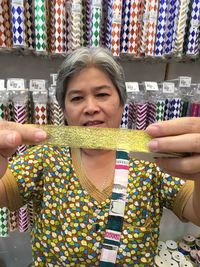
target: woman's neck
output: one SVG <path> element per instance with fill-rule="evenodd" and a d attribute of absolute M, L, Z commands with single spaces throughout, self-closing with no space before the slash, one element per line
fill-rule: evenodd
<path fill-rule="evenodd" d="M 96 157 L 100 158 L 101 157 L 115 157 L 116 153 L 115 151 L 109 150 L 93 149 L 80 149 L 81 154 L 87 157 L 94 157 L 92 158 Z"/>

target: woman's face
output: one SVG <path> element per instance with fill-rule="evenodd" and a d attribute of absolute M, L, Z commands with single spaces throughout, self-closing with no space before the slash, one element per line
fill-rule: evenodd
<path fill-rule="evenodd" d="M 91 68 L 86 68 L 69 80 L 66 90 L 67 90 L 65 100 L 65 117 L 69 125 L 83 126 L 98 127 L 118 128 L 120 124 L 123 108 L 120 102 L 119 96 L 116 88 L 113 84 L 108 75 L 99 69 L 94 67 L 89 67 Z"/>

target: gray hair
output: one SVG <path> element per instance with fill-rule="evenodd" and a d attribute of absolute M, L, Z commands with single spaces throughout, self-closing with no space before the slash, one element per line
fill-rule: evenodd
<path fill-rule="evenodd" d="M 90 48 L 82 47 L 67 54 L 66 58 L 62 64 L 58 72 L 56 93 L 56 97 L 59 104 L 64 111 L 65 107 L 65 98 L 67 85 L 69 81 L 74 75 L 78 73 L 85 68 L 90 67 L 94 67 L 98 68 L 106 73 L 116 88 L 119 96 L 121 105 L 124 106 L 126 102 L 127 96 L 125 84 L 125 79 L 123 69 L 121 65 L 116 62 L 111 53 L 108 49 L 100 47 L 94 47 Z"/>

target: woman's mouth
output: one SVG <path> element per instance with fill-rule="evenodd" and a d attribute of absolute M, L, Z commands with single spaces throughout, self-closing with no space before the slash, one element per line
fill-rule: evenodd
<path fill-rule="evenodd" d="M 83 126 L 97 126 L 103 123 L 102 121 L 89 121 L 85 123 L 84 122 Z"/>

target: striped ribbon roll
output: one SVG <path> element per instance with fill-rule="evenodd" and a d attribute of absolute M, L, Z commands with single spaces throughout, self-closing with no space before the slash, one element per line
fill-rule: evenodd
<path fill-rule="evenodd" d="M 112 23 L 113 15 L 114 11 L 112 7 L 113 7 L 114 0 L 108 0 L 108 10 L 107 23 L 106 27 L 107 25 L 106 29 L 107 27 L 106 36 L 106 47 L 109 49 L 111 49 L 112 35 Z"/>
<path fill-rule="evenodd" d="M 166 100 L 160 100 L 156 102 L 156 121 L 163 121 L 164 119 L 165 102 L 165 101 Z"/>
<path fill-rule="evenodd" d="M 130 21 L 129 25 L 128 44 L 128 53 L 138 56 L 139 52 L 140 39 L 141 33 L 141 20 L 142 6 L 141 1 L 143 0 L 131 0 L 130 7 Z"/>
<path fill-rule="evenodd" d="M 91 8 L 91 46 L 97 47 L 100 46 L 100 31 L 101 13 L 101 1 L 92 1 Z"/>
<path fill-rule="evenodd" d="M 9 212 L 8 208 L 4 207 L 5 208 L 0 208 L 0 237 L 8 237 L 9 231 Z"/>
<path fill-rule="evenodd" d="M 87 46 L 86 39 L 86 1 L 84 0 L 82 0 L 82 12 L 81 21 L 82 25 L 81 23 L 82 40 L 82 46 L 85 46 L 83 47 Z"/>
<path fill-rule="evenodd" d="M 35 214 L 33 202 L 29 202 L 27 205 L 28 212 L 29 218 L 29 226 L 32 227 L 33 227 L 34 222 L 34 218 L 36 214 Z"/>
<path fill-rule="evenodd" d="M 128 39 L 129 35 L 130 15 L 130 2 L 129 0 L 125 0 L 124 2 L 123 0 L 122 13 L 122 23 L 121 28 L 120 49 L 121 53 L 126 53 L 128 49 Z"/>
<path fill-rule="evenodd" d="M 148 24 L 149 14 L 149 10 L 150 2 L 148 0 L 144 0 L 142 3 L 142 12 L 141 10 L 142 18 L 141 30 L 140 47 L 140 52 L 139 50 L 140 56 L 145 56 L 146 45 L 147 39 Z"/>
<path fill-rule="evenodd" d="M 111 39 L 111 49 L 113 56 L 119 56 L 120 50 L 120 34 L 121 28 L 122 10 L 122 0 L 113 0 L 113 6 L 112 4 L 113 13 L 112 22 Z"/>
<path fill-rule="evenodd" d="M 61 108 L 57 102 L 58 101 L 53 101 L 55 102 L 50 103 L 50 119 L 49 117 L 50 124 L 57 125 L 64 125 L 65 123 L 64 116 L 63 112 Z"/>
<path fill-rule="evenodd" d="M 12 27 L 11 19 L 10 6 L 10 1 L 8 0 L 3 0 L 2 5 L 4 22 L 3 20 L 4 31 L 5 39 L 5 44 L 6 48 L 11 48 L 13 44 Z"/>
<path fill-rule="evenodd" d="M 12 23 L 13 41 L 13 47 L 20 47 L 24 48 L 25 46 L 25 26 L 24 9 L 24 5 L 23 0 L 18 1 L 14 0 L 12 0 L 11 7 Z"/>
<path fill-rule="evenodd" d="M 155 122 L 156 120 L 156 112 L 157 108 L 156 103 L 152 102 L 148 102 L 147 105 L 147 120 L 146 127 L 151 124 Z"/>
<path fill-rule="evenodd" d="M 65 53 L 66 51 L 66 16 L 65 1 L 63 0 L 54 0 L 54 12 L 55 26 L 54 24 L 55 30 L 55 53 Z"/>
<path fill-rule="evenodd" d="M 106 39 L 107 29 L 106 25 L 107 27 L 108 13 L 108 0 L 102 0 L 102 12 L 101 23 L 100 28 L 101 26 L 100 40 L 101 46 L 105 47 L 106 45 Z"/>
<path fill-rule="evenodd" d="M 179 18 L 180 12 L 180 2 L 183 0 L 176 0 L 175 5 L 175 11 L 174 26 L 173 32 L 172 45 L 172 53 L 176 52 L 174 51 L 175 47 L 175 43 L 177 35 L 177 30 Z"/>
<path fill-rule="evenodd" d="M 176 56 L 181 56 L 183 52 L 183 47 L 184 39 L 186 24 L 187 17 L 188 5 L 188 0 L 182 0 L 180 1 L 178 21 L 177 25 L 176 34 L 174 45 L 174 52 Z"/>
<path fill-rule="evenodd" d="M 26 45 L 29 50 L 34 50 L 35 48 L 35 33 L 34 16 L 34 10 L 33 1 L 31 0 L 26 0 L 28 1 L 24 1 L 25 13 L 25 25 L 26 41 Z"/>
<path fill-rule="evenodd" d="M 146 40 L 145 51 L 145 56 L 153 56 L 154 54 L 155 43 L 156 31 L 157 24 L 158 8 L 158 0 L 150 0 L 148 12 L 149 12 L 148 20 L 147 25 L 147 30 L 146 34 L 147 34 Z"/>
<path fill-rule="evenodd" d="M 20 123 L 24 124 L 28 122 L 27 105 L 21 104 L 17 104 L 19 103 L 15 104 L 14 102 L 14 121 Z M 22 145 L 18 147 L 17 153 L 22 153 L 27 149 L 26 145 Z"/>
<path fill-rule="evenodd" d="M 165 55 L 169 55 L 171 54 L 173 49 L 172 48 L 173 42 L 174 30 L 175 16 L 176 4 L 176 0 L 169 0 L 168 7 L 167 23 L 166 30 L 165 40 L 165 44 L 164 49 L 165 47 L 164 53 Z"/>
<path fill-rule="evenodd" d="M 191 5 L 191 16 L 189 24 L 188 37 L 188 41 L 186 49 L 186 54 L 190 56 L 195 56 L 195 57 L 199 54 L 200 42 L 199 38 L 200 30 L 199 24 L 200 18 L 200 1 L 198 0 L 192 0 Z"/>
<path fill-rule="evenodd" d="M 91 39 L 90 32 L 91 34 L 90 29 L 90 15 L 91 5 L 90 0 L 86 0 L 85 6 L 86 10 L 85 9 L 86 17 L 86 46 L 90 46 L 90 37 Z"/>
<path fill-rule="evenodd" d="M 3 0 L 0 0 L 0 48 L 2 48 L 6 47 L 5 40 L 6 40 L 5 33 L 4 21 L 3 12 Z"/>
<path fill-rule="evenodd" d="M 128 129 L 135 129 L 136 112 L 136 107 L 134 102 L 132 101 L 130 101 L 129 104 L 128 120 Z"/>
<path fill-rule="evenodd" d="M 47 35 L 46 18 L 47 20 L 46 11 L 46 4 L 45 0 L 35 0 L 35 35 L 36 41 L 35 39 L 36 45 L 36 52 L 46 53 L 47 51 Z"/>
<path fill-rule="evenodd" d="M 155 56 L 162 57 L 164 54 L 164 46 L 166 35 L 166 26 L 167 18 L 168 4 L 169 0 L 160 0 L 159 5 L 158 17 L 157 28 L 156 40 L 155 47 Z"/>
<path fill-rule="evenodd" d="M 82 9 L 81 0 L 73 0 L 71 4 L 71 15 L 70 13 L 71 21 L 71 29 L 70 35 L 71 41 L 71 45 L 70 49 L 74 50 L 81 46 L 82 44 L 82 38 L 81 27 L 82 23 L 81 21 L 82 13 Z"/>
<path fill-rule="evenodd" d="M 136 129 L 138 130 L 142 130 L 146 129 L 147 116 L 148 104 L 146 103 L 136 103 Z"/>
<path fill-rule="evenodd" d="M 24 205 L 23 207 L 19 209 L 18 213 L 19 231 L 22 232 L 26 232 L 29 228 L 29 211 L 27 205 Z"/>
<path fill-rule="evenodd" d="M 54 1 L 49 1 L 47 6 L 48 12 L 48 16 L 47 33 L 47 50 L 51 53 L 55 53 L 56 48 L 55 47 L 55 22 L 54 5 Z"/>
<path fill-rule="evenodd" d="M 129 105 L 127 104 L 125 104 L 124 109 L 122 116 L 120 127 L 123 128 L 128 128 L 128 118 L 129 114 L 128 116 L 129 112 Z"/>

